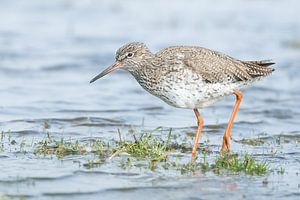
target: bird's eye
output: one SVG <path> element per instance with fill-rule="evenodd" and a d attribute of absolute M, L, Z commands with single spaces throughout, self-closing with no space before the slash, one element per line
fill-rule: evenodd
<path fill-rule="evenodd" d="M 133 57 L 133 52 L 132 54 L 131 52 L 127 54 L 128 59 L 129 58 Z"/>

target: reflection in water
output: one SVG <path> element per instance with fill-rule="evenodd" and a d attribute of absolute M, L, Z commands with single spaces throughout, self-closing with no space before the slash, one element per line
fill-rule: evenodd
<path fill-rule="evenodd" d="M 238 186 L 237 183 L 233 182 L 227 182 L 229 183 L 225 183 L 225 189 L 228 191 L 232 192 L 236 190 L 237 190 Z"/>

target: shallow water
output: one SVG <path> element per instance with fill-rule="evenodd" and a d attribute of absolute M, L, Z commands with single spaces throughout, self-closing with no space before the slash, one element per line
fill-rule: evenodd
<path fill-rule="evenodd" d="M 118 139 L 117 128 L 125 135 L 130 127 L 149 130 L 161 126 L 165 129 L 172 127 L 176 136 L 197 130 L 193 111 L 172 108 L 144 91 L 128 73 L 116 72 L 90 85 L 89 80 L 106 66 L 113 62 L 115 50 L 128 41 L 144 41 L 154 52 L 167 45 L 186 44 L 203 46 L 221 51 L 234 57 L 245 60 L 258 59 L 273 59 L 276 63 L 276 70 L 273 75 L 245 90 L 244 99 L 232 130 L 233 135 L 232 150 L 237 153 L 246 151 L 260 159 L 270 162 L 271 167 L 284 167 L 284 174 L 270 173 L 263 177 L 239 175 L 217 175 L 212 173 L 182 174 L 171 171 L 154 171 L 139 169 L 120 169 L 116 160 L 92 169 L 86 169 L 73 161 L 89 159 L 84 156 L 70 156 L 60 159 L 53 157 L 36 157 L 30 152 L 24 154 L 13 148 L 0 153 L 0 193 L 18 199 L 18 195 L 30 199 L 210 199 L 265 199 L 298 199 L 300 195 L 300 148 L 298 143 L 300 135 L 300 72 L 299 68 L 300 58 L 300 33 L 299 2 L 295 0 L 277 1 L 249 1 L 239 0 L 223 1 L 219 0 L 211 1 L 140 1 L 136 0 L 126 1 L 117 0 L 109 1 L 37 1 L 31 0 L 25 2 L 1 0 L 0 12 L 0 131 L 10 132 L 13 137 L 27 139 L 42 139 L 48 131 L 54 136 L 84 140 L 89 138 Z M 220 149 L 221 139 L 233 106 L 234 97 L 229 97 L 211 107 L 201 110 L 205 122 L 204 131 L 201 143 L 208 138 L 216 153 Z M 257 146 L 246 144 L 242 139 L 246 138 L 255 139 L 260 137 L 265 143 Z M 280 136 L 285 138 L 285 142 L 272 142 Z M 194 138 L 186 136 L 191 147 Z M 166 137 L 167 131 L 161 133 L 162 137 Z M 45 131 L 45 122 L 49 125 Z M 189 158 L 189 153 L 185 153 L 185 157 Z"/>

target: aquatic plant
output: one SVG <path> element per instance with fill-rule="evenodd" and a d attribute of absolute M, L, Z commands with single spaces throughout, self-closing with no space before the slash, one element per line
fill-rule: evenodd
<path fill-rule="evenodd" d="M 14 138 L 11 133 L 2 133 L 0 137 L 0 150 L 5 151 L 8 145 L 10 150 L 13 145 L 15 151 L 26 153 L 31 150 L 25 147 L 30 147 L 35 156 L 42 156 L 54 155 L 59 159 L 71 155 L 87 155 L 87 158 L 82 165 L 81 161 L 75 162 L 87 169 L 97 167 L 110 161 L 115 162 L 119 162 L 119 166 L 124 169 L 133 167 L 154 170 L 158 169 L 167 170 L 175 170 L 183 173 L 187 173 L 199 171 L 204 172 L 210 171 L 219 174 L 231 172 L 234 173 L 243 173 L 251 175 L 262 175 L 271 171 L 266 161 L 258 161 L 253 157 L 246 153 L 240 155 L 232 153 L 224 153 L 219 155 L 216 159 L 212 159 L 213 152 L 210 148 L 208 140 L 201 144 L 199 150 L 201 150 L 201 158 L 197 159 L 193 162 L 186 162 L 183 158 L 185 154 L 191 152 L 185 143 L 181 144 L 171 139 L 172 130 L 170 129 L 167 135 L 163 140 L 161 137 L 155 137 L 153 131 L 140 132 L 132 130 L 129 131 L 130 139 L 123 139 L 119 131 L 119 140 L 104 141 L 99 139 L 91 139 L 82 141 L 77 140 L 53 137 L 50 133 L 46 133 L 45 138 L 41 140 L 33 139 L 30 145 L 24 138 Z M 281 170 L 275 170 L 279 173 L 284 171 L 282 167 Z M 112 161 L 117 157 L 116 161 Z M 208 162 L 207 158 L 210 158 Z"/>
<path fill-rule="evenodd" d="M 219 157 L 211 167 L 213 171 L 220 173 L 221 170 L 228 170 L 234 172 L 244 172 L 245 174 L 254 175 L 262 175 L 268 172 L 269 169 L 268 164 L 266 161 L 260 162 L 256 160 L 255 159 L 255 158 L 246 153 L 240 159 L 238 155 L 238 154 L 228 152 L 226 153 L 221 153 Z"/>
<path fill-rule="evenodd" d="M 52 154 L 56 155 L 59 158 L 61 158 L 68 155 L 77 154 L 84 154 L 86 153 L 86 149 L 84 145 L 79 142 L 78 140 L 72 141 L 73 140 L 66 141 L 63 137 L 59 140 L 57 140 L 48 133 L 45 139 L 36 143 L 34 154 L 39 155 L 44 154 L 42 155 Z"/>
<path fill-rule="evenodd" d="M 171 130 L 170 130 L 166 141 L 163 141 L 157 138 L 155 138 L 151 132 L 142 133 L 138 139 L 134 133 L 133 136 L 134 140 L 132 141 L 127 141 L 121 140 L 116 143 L 115 152 L 113 156 L 109 158 L 111 159 L 114 156 L 122 152 L 125 152 L 132 156 L 140 159 L 149 158 L 154 161 L 160 161 L 167 157 L 168 151 L 168 145 L 170 138 L 171 134 Z"/>

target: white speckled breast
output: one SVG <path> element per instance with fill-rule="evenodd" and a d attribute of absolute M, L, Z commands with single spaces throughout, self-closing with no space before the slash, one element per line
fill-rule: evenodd
<path fill-rule="evenodd" d="M 184 71 L 182 71 L 171 73 L 164 77 L 158 85 L 156 89 L 148 92 L 160 98 L 167 103 L 172 106 L 183 108 L 189 108 L 191 109 L 196 108 L 200 108 L 208 106 L 215 102 L 232 93 L 234 89 L 239 88 L 239 84 L 235 83 L 208 83 L 202 80 L 202 78 L 188 69 L 184 69 Z"/>

